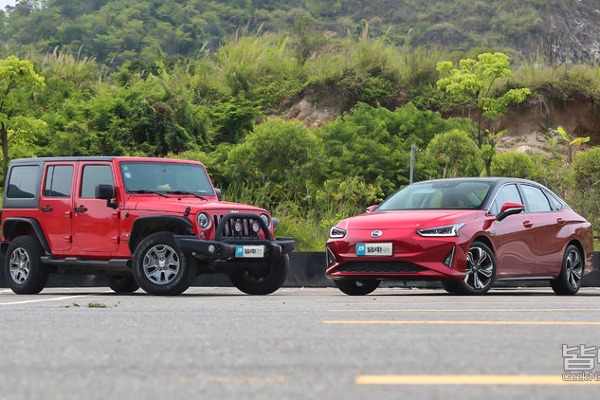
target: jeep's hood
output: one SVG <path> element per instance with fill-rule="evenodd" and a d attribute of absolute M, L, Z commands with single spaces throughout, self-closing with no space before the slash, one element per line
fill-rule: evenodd
<path fill-rule="evenodd" d="M 190 207 L 190 213 L 194 214 L 200 211 L 204 211 L 213 214 L 226 214 L 232 212 L 264 213 L 268 211 L 258 207 L 242 204 L 217 200 L 209 197 L 205 200 L 200 199 L 190 196 L 171 196 L 167 198 L 158 196 L 151 197 L 145 196 L 132 196 L 128 198 L 127 203 L 124 209 L 135 210 L 143 210 L 152 212 L 175 213 L 184 213 L 187 208 Z"/>

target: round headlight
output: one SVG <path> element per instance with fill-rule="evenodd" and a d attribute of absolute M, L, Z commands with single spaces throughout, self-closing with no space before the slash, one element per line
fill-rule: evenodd
<path fill-rule="evenodd" d="M 242 232 L 243 226 L 241 221 L 237 221 L 233 224 L 233 228 L 236 234 L 237 232 L 238 234 Z"/>
<path fill-rule="evenodd" d="M 260 230 L 260 224 L 256 221 L 254 221 L 251 226 L 252 230 L 254 233 L 258 233 Z"/>
<path fill-rule="evenodd" d="M 261 214 L 260 216 L 262 220 L 263 220 L 267 227 L 271 226 L 270 225 L 270 219 L 268 215 L 266 214 Z"/>
<path fill-rule="evenodd" d="M 205 229 L 209 228 L 211 225 L 211 220 L 209 216 L 205 213 L 199 213 L 197 217 L 197 222 L 200 228 Z"/>

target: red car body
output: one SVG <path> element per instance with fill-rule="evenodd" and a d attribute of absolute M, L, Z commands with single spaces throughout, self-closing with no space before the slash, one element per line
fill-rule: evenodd
<path fill-rule="evenodd" d="M 555 194 L 543 186 L 528 180 L 502 178 L 468 178 L 430 181 L 414 184 L 396 193 L 372 211 L 343 220 L 332 229 L 327 245 L 327 276 L 335 281 L 338 287 L 349 294 L 366 294 L 382 280 L 441 280 L 448 291 L 466 293 L 471 291 L 458 289 L 454 285 L 464 285 L 470 272 L 469 253 L 474 243 L 482 244 L 491 251 L 493 276 L 481 276 L 485 282 L 492 278 L 486 288 L 476 287 L 475 292 L 486 292 L 496 280 L 521 278 L 547 280 L 556 283 L 560 278 L 565 262 L 566 250 L 575 247 L 572 256 L 579 258 L 575 287 L 579 288 L 582 275 L 591 271 L 593 250 L 591 224 L 574 211 Z M 463 196 L 472 196 L 464 204 L 443 205 L 444 196 L 457 200 Z M 411 201 L 405 191 L 414 192 L 411 198 L 423 203 L 406 205 Z M 339 286 L 350 285 L 348 291 Z M 405 196 L 404 203 L 396 199 Z"/>

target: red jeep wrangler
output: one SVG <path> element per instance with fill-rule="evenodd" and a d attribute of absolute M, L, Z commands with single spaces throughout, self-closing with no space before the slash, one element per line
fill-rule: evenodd
<path fill-rule="evenodd" d="M 20 159 L 11 161 L 6 181 L 2 214 L 2 233 L 1 252 L 5 254 L 4 274 L 10 288 L 17 294 L 36 294 L 44 288 L 49 272 L 71 272 L 89 274 L 106 274 L 110 288 L 119 293 L 133 292 L 140 287 L 152 295 L 179 295 L 188 288 L 198 273 L 226 273 L 237 288 L 248 294 L 262 295 L 274 292 L 284 283 L 289 266 L 288 254 L 296 247 L 292 238 L 275 239 L 273 229 L 277 222 L 266 210 L 252 206 L 220 201 L 220 191 L 214 188 L 203 165 L 199 162 L 169 159 L 124 157 L 60 157 L 54 158 Z"/>

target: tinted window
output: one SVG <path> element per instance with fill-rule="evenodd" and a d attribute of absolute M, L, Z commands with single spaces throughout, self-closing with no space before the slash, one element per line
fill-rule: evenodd
<path fill-rule="evenodd" d="M 562 202 L 553 195 L 553 194 L 546 191 L 547 192 L 545 192 L 550 202 L 552 210 L 556 211 L 559 210 L 560 210 L 565 207 L 564 206 Z"/>
<path fill-rule="evenodd" d="M 380 205 L 377 209 L 378 211 L 393 210 L 422 209 L 480 209 L 490 190 L 491 184 L 488 182 L 450 180 L 442 181 L 437 181 L 425 182 L 411 185 L 393 195 Z"/>
<path fill-rule="evenodd" d="M 95 198 L 95 187 L 101 184 L 115 185 L 114 184 L 111 167 L 107 165 L 86 165 L 83 170 L 83 174 L 81 190 L 81 198 Z"/>
<path fill-rule="evenodd" d="M 499 213 L 501 208 L 504 203 L 509 202 L 522 204 L 523 202 L 521 198 L 517 188 L 514 184 L 504 186 L 499 190 L 495 200 L 489 210 L 490 214 L 495 215 Z"/>
<path fill-rule="evenodd" d="M 550 204 L 547 197 L 546 197 L 541 189 L 531 186 L 525 185 L 521 186 L 529 207 L 528 212 L 546 212 L 551 211 Z"/>
<path fill-rule="evenodd" d="M 44 196 L 49 197 L 69 197 L 71 193 L 71 186 L 74 166 L 66 165 L 68 166 L 49 166 L 47 170 L 44 187 Z"/>
<path fill-rule="evenodd" d="M 36 191 L 36 184 L 38 181 L 37 174 L 38 176 L 38 166 L 17 166 L 12 168 L 6 194 L 7 198 L 34 198 Z"/>

